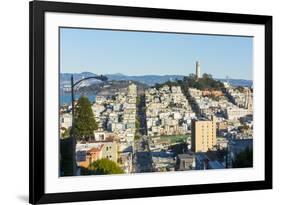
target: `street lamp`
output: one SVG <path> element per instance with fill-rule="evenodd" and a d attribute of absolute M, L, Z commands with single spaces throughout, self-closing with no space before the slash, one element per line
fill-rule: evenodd
<path fill-rule="evenodd" d="M 107 77 L 102 75 L 89 77 L 81 79 L 74 83 L 73 75 L 71 75 L 71 93 L 72 111 L 72 126 L 71 130 L 72 148 L 72 158 L 73 166 L 72 164 L 73 170 L 73 176 L 76 175 L 77 168 L 76 161 L 76 139 L 73 132 L 74 124 L 75 111 L 74 100 L 74 87 L 79 84 L 83 81 L 91 79 L 95 79 L 103 81 L 103 82 L 108 80 L 108 78 Z"/>

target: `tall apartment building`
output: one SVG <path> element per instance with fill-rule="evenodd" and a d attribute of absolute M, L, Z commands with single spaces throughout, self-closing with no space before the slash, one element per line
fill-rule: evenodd
<path fill-rule="evenodd" d="M 191 140 L 192 146 L 192 151 L 195 152 L 207 152 L 208 150 L 213 148 L 216 143 L 216 119 L 214 115 L 213 117 L 212 115 L 211 120 L 193 120 L 192 123 L 192 136 Z"/>

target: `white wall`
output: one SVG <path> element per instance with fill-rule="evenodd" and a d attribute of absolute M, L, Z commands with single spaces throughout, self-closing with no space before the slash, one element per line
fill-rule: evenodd
<path fill-rule="evenodd" d="M 0 151 L 1 160 L 0 177 L 0 204 L 26 204 L 28 199 L 28 48 L 29 44 L 28 21 L 28 0 L 19 0 L 9 1 L 1 1 L 0 12 L 1 17 L 0 48 L 0 87 L 1 91 L 0 106 L 0 118 L 1 122 L 0 127 L 1 146 Z M 273 24 L 274 36 L 273 40 L 274 48 L 274 96 L 274 171 L 274 190 L 226 193 L 197 195 L 135 199 L 80 203 L 78 204 L 117 204 L 128 205 L 133 203 L 142 204 L 181 204 L 192 203 L 213 205 L 211 204 L 226 203 L 232 205 L 242 204 L 246 203 L 251 204 L 257 203 L 262 204 L 276 204 L 274 202 L 281 198 L 278 194 L 280 190 L 280 137 L 278 127 L 280 121 L 278 115 L 281 115 L 280 108 L 275 105 L 281 105 L 280 96 L 277 91 L 277 87 L 280 86 L 280 58 L 281 52 L 280 41 L 281 31 L 280 27 L 281 23 L 281 16 L 280 7 L 277 0 L 256 1 L 244 0 L 195 0 L 191 1 L 183 0 L 155 0 L 151 1 L 137 0 L 84 0 L 82 2 L 102 4 L 109 4 L 133 6 L 154 7 L 194 10 L 242 13 L 262 14 L 273 15 Z M 72 0 L 74 3 L 80 1 Z"/>

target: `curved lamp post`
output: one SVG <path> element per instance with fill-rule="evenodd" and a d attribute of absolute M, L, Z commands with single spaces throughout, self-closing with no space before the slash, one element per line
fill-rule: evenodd
<path fill-rule="evenodd" d="M 83 81 L 91 79 L 95 79 L 103 81 L 103 82 L 108 80 L 108 78 L 107 77 L 102 75 L 98 76 L 94 76 L 81 79 L 74 83 L 73 75 L 71 75 L 71 93 L 72 111 L 72 126 L 71 130 L 72 146 L 72 152 L 73 164 L 73 176 L 75 176 L 77 172 L 76 157 L 76 139 L 73 133 L 74 123 L 75 110 L 74 101 L 74 87 Z"/>

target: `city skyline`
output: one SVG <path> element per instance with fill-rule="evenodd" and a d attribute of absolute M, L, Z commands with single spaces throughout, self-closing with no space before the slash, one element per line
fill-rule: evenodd
<path fill-rule="evenodd" d="M 252 62 L 253 58 L 252 53 L 253 41 L 252 37 L 224 36 L 185 34 L 127 31 L 121 31 L 86 29 L 60 28 L 60 73 L 71 73 L 92 72 L 96 74 L 113 74 L 120 73 L 126 75 L 136 76 L 147 75 L 188 75 L 195 72 L 195 62 L 200 60 L 201 68 L 201 73 L 207 73 L 216 78 L 224 78 L 227 76 L 234 79 L 239 79 L 252 80 Z"/>

